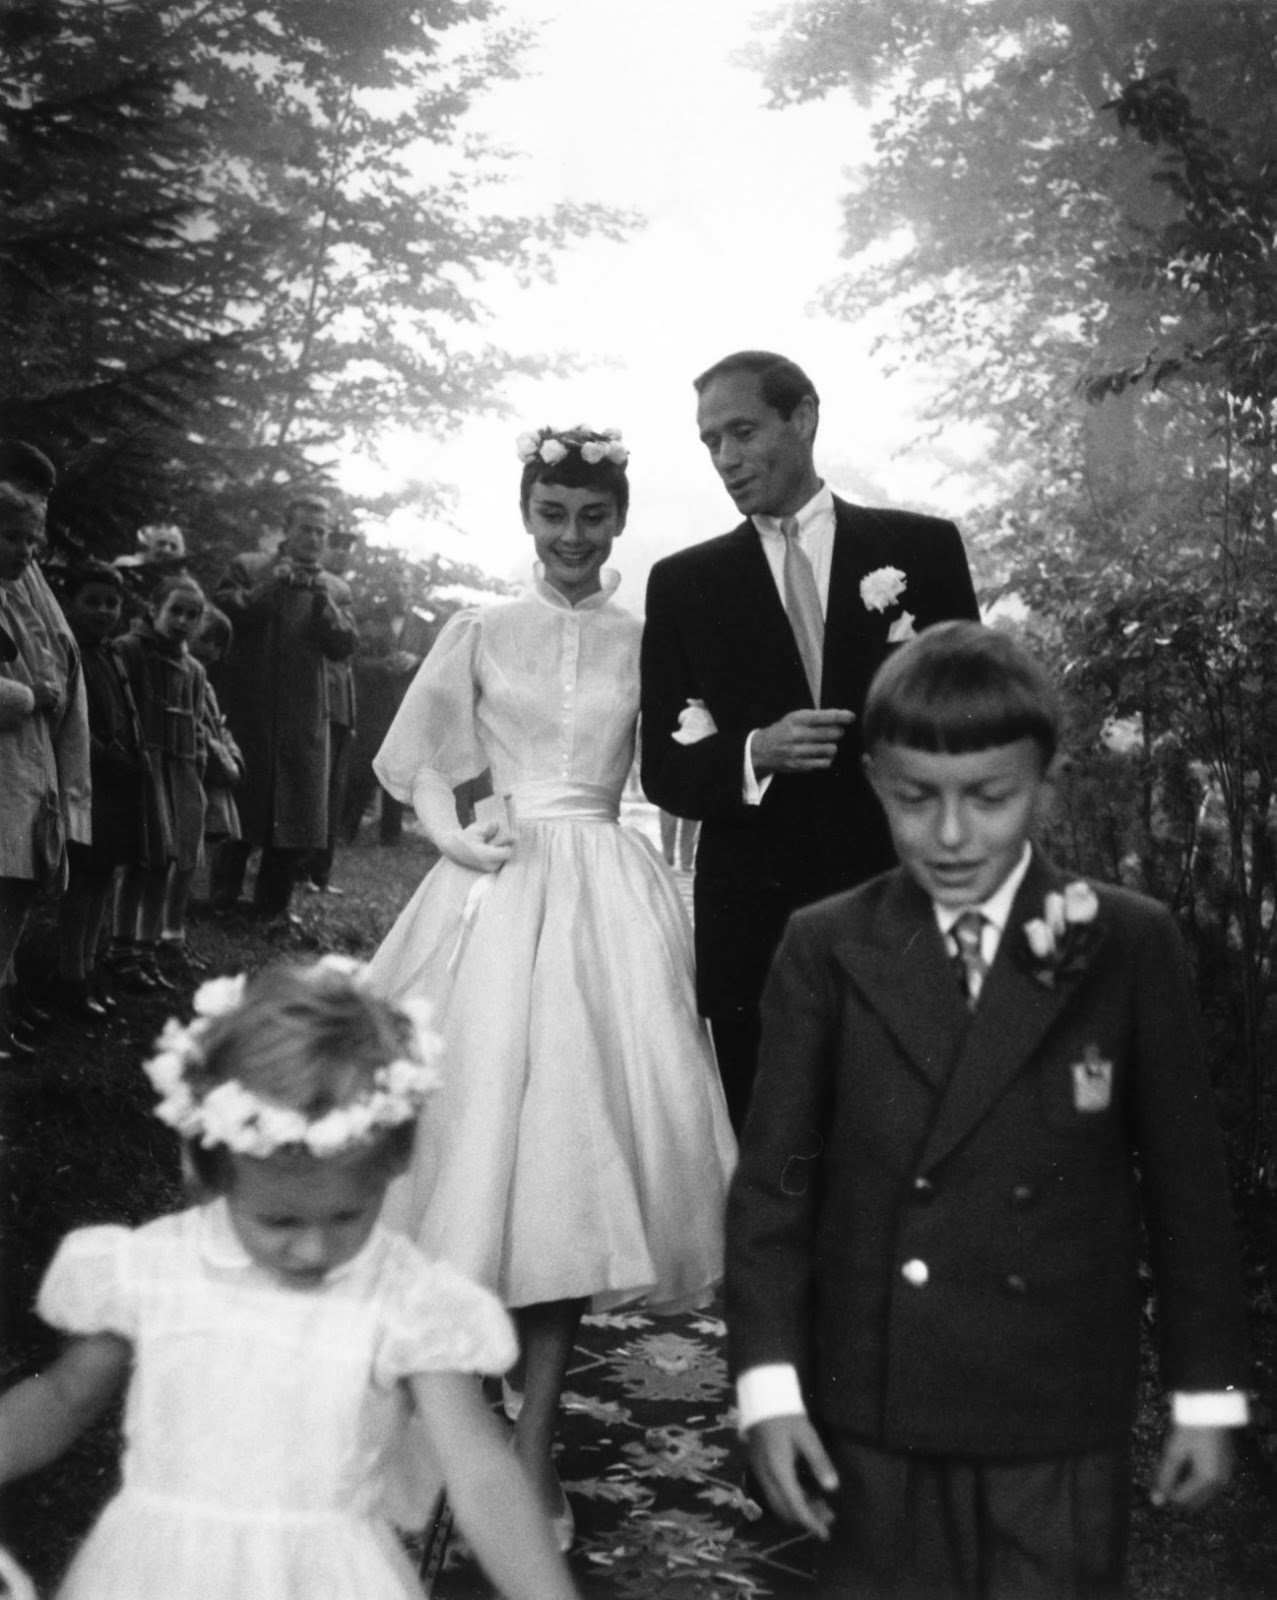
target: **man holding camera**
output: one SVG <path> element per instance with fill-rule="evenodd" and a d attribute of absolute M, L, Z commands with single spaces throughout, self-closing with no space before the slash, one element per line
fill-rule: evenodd
<path fill-rule="evenodd" d="M 251 850 L 263 850 L 252 906 L 259 918 L 285 923 L 295 880 L 309 853 L 325 848 L 328 836 L 329 724 L 324 663 L 348 658 L 357 643 L 349 587 L 321 565 L 334 515 L 322 496 L 295 495 L 287 505 L 284 537 L 277 554 L 247 553 L 236 558 L 215 590 L 215 603 L 231 618 L 236 636 L 217 683 L 221 705 L 245 758 L 245 779 L 237 800 L 244 837 L 220 847 L 212 869 L 211 896 L 215 909 L 230 909 L 237 902 Z"/>

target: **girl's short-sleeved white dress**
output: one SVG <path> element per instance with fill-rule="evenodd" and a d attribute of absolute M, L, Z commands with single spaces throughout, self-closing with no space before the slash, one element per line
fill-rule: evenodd
<path fill-rule="evenodd" d="M 420 1587 L 393 1528 L 424 1524 L 435 1496 L 404 1377 L 430 1371 L 496 1373 L 507 1369 L 517 1353 L 512 1324 L 493 1296 L 443 1263 L 429 1262 L 408 1240 L 379 1226 L 361 1251 L 312 1290 L 285 1287 L 245 1255 L 222 1200 L 139 1227 L 97 1226 L 74 1231 L 62 1244 L 42 1285 L 37 1309 L 49 1323 L 74 1334 L 115 1333 L 132 1342 L 135 1358 L 126 1401 L 122 1485 L 91 1531 L 64 1580 L 58 1600 L 419 1600 Z"/>
<path fill-rule="evenodd" d="M 675 881 L 649 840 L 618 822 L 622 793 L 634 759 L 641 623 L 612 602 L 617 575 L 608 572 L 601 592 L 573 607 L 541 578 L 520 598 L 460 613 L 449 621 L 410 687 L 373 766 L 391 795 L 408 802 L 423 771 L 436 772 L 454 787 L 489 770 L 516 833 L 513 856 L 495 875 L 470 871 L 444 858 L 427 876 L 372 960 L 369 980 L 387 997 L 423 996 L 433 1002 L 446 1045 L 443 1086 L 423 1108 L 412 1169 L 392 1185 L 384 1216 L 417 1239 L 428 1256 L 446 1259 L 512 1306 L 583 1297 L 598 1311 L 635 1299 L 665 1310 L 703 1302 L 721 1276 L 723 1209 L 736 1149 L 706 1027 L 696 1012 L 690 924 Z"/>

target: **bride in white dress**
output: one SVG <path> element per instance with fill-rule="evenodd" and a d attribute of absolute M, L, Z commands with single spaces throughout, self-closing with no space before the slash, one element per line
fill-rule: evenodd
<path fill-rule="evenodd" d="M 522 436 L 521 512 L 539 557 L 533 589 L 522 597 L 461 612 L 451 619 L 419 671 L 373 765 L 392 796 L 411 804 L 443 858 L 425 879 L 372 960 L 371 981 L 390 1000 L 418 994 L 433 1001 L 446 1044 L 444 1087 L 421 1120 L 412 1168 L 388 1197 L 386 1220 L 497 1293 L 516 1316 L 524 1358 L 524 1396 L 514 1442 L 566 1547 L 572 1520 L 550 1459 L 559 1398 L 581 1313 L 639 1301 L 657 1311 L 702 1303 L 721 1276 L 723 1206 L 736 1151 L 706 1029 L 695 1008 L 690 928 L 674 881 L 653 845 L 618 822 L 621 793 L 633 760 L 639 699 L 640 621 L 612 602 L 619 577 L 604 566 L 628 515 L 627 453 L 617 434 L 581 428 Z M 489 771 L 498 813 L 461 828 L 452 790 Z"/>

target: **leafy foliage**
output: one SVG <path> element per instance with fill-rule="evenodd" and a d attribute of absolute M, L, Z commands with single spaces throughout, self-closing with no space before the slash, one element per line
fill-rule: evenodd
<path fill-rule="evenodd" d="M 520 36 L 491 28 L 489 0 L 381 0 L 374 6 L 303 0 L 247 6 L 240 0 L 16 0 L 0 14 L 0 194 L 9 224 L 0 248 L 0 425 L 45 447 L 62 470 L 50 517 L 53 540 L 107 553 L 129 547 L 141 522 L 176 520 L 201 540 L 244 547 L 277 522 L 286 485 L 323 478 L 352 442 L 373 439 L 389 425 L 445 430 L 472 408 L 495 405 L 499 381 L 514 363 L 481 338 L 483 272 L 545 273 L 567 237 L 624 223 L 595 207 L 564 207 L 534 218 L 503 215 L 494 202 L 507 155 L 465 136 L 461 120 L 476 94 L 517 71 Z"/>
<path fill-rule="evenodd" d="M 844 200 L 847 271 L 827 289 L 827 304 L 846 318 L 889 314 L 896 359 L 924 362 L 947 383 L 933 416 L 983 421 L 996 438 L 996 492 L 976 522 L 977 564 L 989 596 L 1010 589 L 1030 605 L 1029 632 L 1068 688 L 1070 761 L 1056 845 L 1078 868 L 1147 888 L 1177 909 L 1194 948 L 1225 1098 L 1237 1109 L 1244 1171 L 1274 1185 L 1274 938 L 1277 931 L 1277 808 L 1272 777 L 1277 735 L 1277 567 L 1272 409 L 1277 372 L 1277 121 L 1277 11 L 1241 0 L 1204 7 L 1187 0 L 959 0 L 940 8 L 920 0 L 803 0 L 787 8 L 755 55 L 777 105 L 844 90 L 883 110 L 875 126 L 876 157 Z"/>

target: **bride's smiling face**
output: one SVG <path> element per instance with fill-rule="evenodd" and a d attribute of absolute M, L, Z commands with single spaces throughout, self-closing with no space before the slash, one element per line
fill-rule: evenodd
<path fill-rule="evenodd" d="M 601 571 L 625 523 L 612 493 L 594 488 L 571 488 L 539 481 L 532 486 L 522 520 L 534 540 L 537 556 L 544 566 L 546 581 L 573 604 L 599 591 Z"/>

